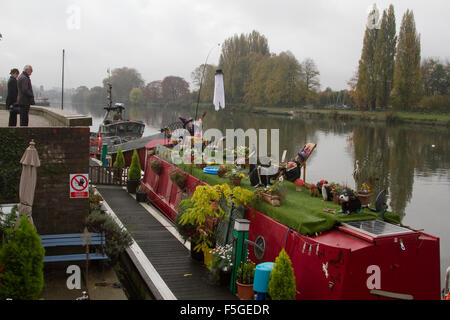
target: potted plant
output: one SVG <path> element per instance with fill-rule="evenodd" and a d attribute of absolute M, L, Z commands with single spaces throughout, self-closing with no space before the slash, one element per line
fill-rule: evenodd
<path fill-rule="evenodd" d="M 219 177 L 223 178 L 230 170 L 226 165 L 222 164 L 217 172 Z"/>
<path fill-rule="evenodd" d="M 128 173 L 127 190 L 130 193 L 136 193 L 136 190 L 140 182 L 141 176 L 141 168 L 138 154 L 136 150 L 134 150 L 133 153 L 132 159 Z"/>
<path fill-rule="evenodd" d="M 336 183 L 332 183 L 330 184 L 331 190 L 331 192 L 333 196 L 333 202 L 336 204 L 340 205 L 339 195 L 342 190 L 342 188 L 340 184 Z"/>
<path fill-rule="evenodd" d="M 187 178 L 187 174 L 182 171 L 178 169 L 176 169 L 170 173 L 170 178 L 173 183 L 174 183 L 182 190 L 184 189 L 186 184 Z"/>
<path fill-rule="evenodd" d="M 275 261 L 274 265 L 269 278 L 268 289 L 268 293 L 272 300 L 294 300 L 296 295 L 296 284 L 294 272 L 291 261 L 288 255 L 284 249 L 282 249 L 279 254 Z"/>
<path fill-rule="evenodd" d="M 307 186 L 307 188 L 308 188 L 310 192 L 310 196 L 314 197 L 318 197 L 320 194 L 318 189 L 316 185 L 312 183 Z"/>
<path fill-rule="evenodd" d="M 218 285 L 224 286 L 228 286 L 230 284 L 231 274 L 231 270 L 233 265 L 232 261 L 233 257 L 232 254 L 233 250 L 233 246 L 231 244 L 227 244 L 223 246 L 218 246 L 213 250 L 211 250 L 211 254 L 212 258 L 209 266 L 211 273 L 213 282 Z"/>
<path fill-rule="evenodd" d="M 368 206 L 370 202 L 371 194 L 372 196 L 371 189 L 366 183 L 363 183 L 360 191 L 358 191 L 358 197 L 360 200 L 362 206 Z"/>
<path fill-rule="evenodd" d="M 147 199 L 147 191 L 144 185 L 142 184 L 140 184 L 136 191 L 136 201 L 141 202 L 145 202 Z"/>
<path fill-rule="evenodd" d="M 255 268 L 255 264 L 252 262 L 242 263 L 238 269 L 237 274 L 237 280 L 236 280 L 238 295 L 241 300 L 251 300 L 254 294 L 253 285 Z"/>
<path fill-rule="evenodd" d="M 150 161 L 150 166 L 151 170 L 157 174 L 158 175 L 160 175 L 162 171 L 162 163 L 160 161 L 156 160 L 151 162 Z"/>
<path fill-rule="evenodd" d="M 122 183 L 122 175 L 123 169 L 125 165 L 125 159 L 122 152 L 120 145 L 117 150 L 117 152 L 115 160 L 113 163 L 113 168 L 115 168 L 114 177 L 114 181 L 119 184 L 121 185 Z"/>
<path fill-rule="evenodd" d="M 232 185 L 236 186 L 240 186 L 241 181 L 245 176 L 244 174 L 237 172 L 234 168 L 229 176 L 230 181 Z"/>

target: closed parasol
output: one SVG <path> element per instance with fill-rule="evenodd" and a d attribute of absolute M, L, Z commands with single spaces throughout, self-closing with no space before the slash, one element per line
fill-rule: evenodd
<path fill-rule="evenodd" d="M 37 169 L 40 165 L 40 161 L 37 150 L 35 148 L 35 144 L 33 140 L 31 140 L 29 146 L 25 151 L 20 161 L 22 165 L 22 172 L 20 182 L 19 191 L 19 195 L 20 203 L 18 207 L 19 217 L 16 224 L 16 229 L 21 215 L 26 215 L 30 222 L 33 224 L 32 213 L 32 207 L 33 203 L 36 184 L 37 174 Z"/>

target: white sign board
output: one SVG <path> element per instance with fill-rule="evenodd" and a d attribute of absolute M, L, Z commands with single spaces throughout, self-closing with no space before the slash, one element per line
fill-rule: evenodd
<path fill-rule="evenodd" d="M 88 190 L 89 183 L 88 174 L 70 174 L 70 198 L 89 198 L 89 188 Z"/>

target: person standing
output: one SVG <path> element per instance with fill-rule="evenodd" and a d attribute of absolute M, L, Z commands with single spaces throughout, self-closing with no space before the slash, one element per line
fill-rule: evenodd
<path fill-rule="evenodd" d="M 26 65 L 17 80 L 18 94 L 17 104 L 19 105 L 20 111 L 20 126 L 28 126 L 30 105 L 34 105 L 35 104 L 33 91 L 31 82 L 30 77 L 33 71 L 32 66 Z"/>
<path fill-rule="evenodd" d="M 16 126 L 17 124 L 17 116 L 19 113 L 19 108 L 17 104 L 18 91 L 17 84 L 17 78 L 19 75 L 19 70 L 15 68 L 13 68 L 10 72 L 10 77 L 7 85 L 8 89 L 6 101 L 6 105 L 7 111 L 8 109 L 10 113 L 9 116 L 9 121 L 8 126 Z"/>

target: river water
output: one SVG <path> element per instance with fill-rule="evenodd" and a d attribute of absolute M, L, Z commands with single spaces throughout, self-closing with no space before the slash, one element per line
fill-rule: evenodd
<path fill-rule="evenodd" d="M 325 119 L 307 119 L 239 112 L 224 110 L 217 112 L 210 110 L 204 120 L 203 129 L 217 128 L 225 134 L 225 129 L 279 129 L 280 154 L 287 149 L 289 160 L 308 142 L 315 142 L 318 146 L 309 159 L 306 174 L 306 181 L 314 183 L 322 179 L 348 185 L 354 188 L 355 184 L 352 174 L 358 159 L 361 172 L 360 183 L 365 182 L 371 187 L 375 195 L 383 189 L 388 190 L 388 201 L 389 209 L 403 216 L 402 223 L 415 229 L 422 229 L 427 233 L 440 238 L 441 268 L 441 283 L 444 283 L 445 271 L 450 263 L 450 130 L 445 127 L 431 127 L 405 124 L 389 125 L 385 123 L 370 123 L 363 121 L 348 121 Z M 195 110 L 188 109 L 131 107 L 126 110 L 129 119 L 142 120 L 146 123 L 145 135 L 156 133 L 165 125 L 177 121 L 179 117 L 193 117 Z M 69 105 L 65 108 L 78 113 L 89 114 L 93 117 L 92 131 L 96 131 L 103 118 L 103 111 L 101 107 L 91 108 L 84 106 L 73 107 Z"/>

